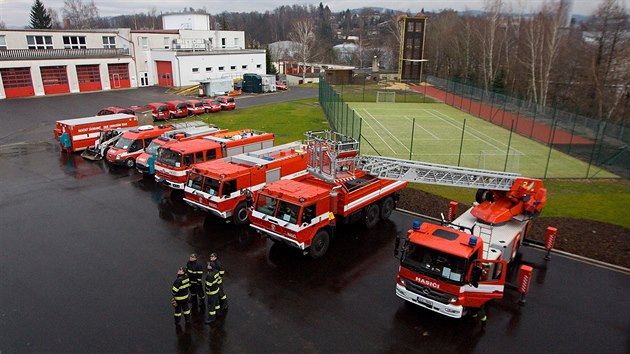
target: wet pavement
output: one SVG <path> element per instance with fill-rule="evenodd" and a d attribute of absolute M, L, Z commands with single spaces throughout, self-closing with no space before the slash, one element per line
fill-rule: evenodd
<path fill-rule="evenodd" d="M 395 295 L 395 277 L 398 267 L 393 251 L 395 235 L 405 233 L 415 218 L 399 212 L 367 232 L 358 226 L 341 228 L 326 257 L 314 261 L 289 248 L 273 244 L 246 228 L 238 228 L 191 209 L 176 195 L 127 170 L 60 153 L 49 132 L 48 141 L 11 145 L 0 150 L 0 353 L 139 352 L 336 352 L 357 353 L 394 352 L 530 353 L 535 352 L 608 353 L 628 353 L 630 326 L 629 306 L 630 276 L 555 255 L 546 263 L 543 252 L 522 246 L 522 260 L 535 268 L 526 306 L 518 306 L 518 294 L 511 292 L 488 307 L 488 324 L 484 330 L 473 319 L 451 319 L 404 302 Z M 217 252 L 227 271 L 224 283 L 230 307 L 213 326 L 204 325 L 202 311 L 193 310 L 192 325 L 175 329 L 169 292 L 178 267 L 185 265 L 190 252 L 197 252 L 204 263 L 211 252 Z"/>

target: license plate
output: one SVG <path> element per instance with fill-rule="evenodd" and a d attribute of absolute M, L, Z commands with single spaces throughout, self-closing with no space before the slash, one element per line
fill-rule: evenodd
<path fill-rule="evenodd" d="M 417 296 L 416 301 L 419 303 L 430 308 L 432 307 L 432 301 L 430 300 L 425 299 Z"/>

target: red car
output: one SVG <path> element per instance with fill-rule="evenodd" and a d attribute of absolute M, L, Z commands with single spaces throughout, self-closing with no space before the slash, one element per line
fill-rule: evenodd
<path fill-rule="evenodd" d="M 111 107 L 107 107 L 100 110 L 96 115 L 99 116 L 115 114 L 121 113 L 135 115 L 135 111 L 129 108 L 125 108 L 117 106 L 113 106 Z"/>
<path fill-rule="evenodd" d="M 145 106 L 152 111 L 153 120 L 155 121 L 160 120 L 166 120 L 170 118 L 170 113 L 168 107 L 166 103 L 160 102 L 155 102 L 153 103 L 149 103 Z"/>
<path fill-rule="evenodd" d="M 288 89 L 287 85 L 278 81 L 276 81 L 276 88 L 277 90 L 281 90 L 283 91 Z"/>
<path fill-rule="evenodd" d="M 217 112 L 222 110 L 222 108 L 221 104 L 217 101 L 216 100 L 204 99 L 202 101 L 204 105 L 205 111 L 206 113 L 211 112 Z"/>
<path fill-rule="evenodd" d="M 170 117 L 171 119 L 176 118 L 183 118 L 188 116 L 188 107 L 186 103 L 186 102 L 179 100 L 174 100 L 172 101 L 167 101 L 165 102 L 170 112 Z"/>
<path fill-rule="evenodd" d="M 220 104 L 223 110 L 232 110 L 236 108 L 236 103 L 233 97 L 225 96 L 217 96 L 216 99 Z"/>
<path fill-rule="evenodd" d="M 206 111 L 204 104 L 201 100 L 185 100 L 186 104 L 188 108 L 188 114 L 191 115 L 197 115 L 205 113 Z"/>

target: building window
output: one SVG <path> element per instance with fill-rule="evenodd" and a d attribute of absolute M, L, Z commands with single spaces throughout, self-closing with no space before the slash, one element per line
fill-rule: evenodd
<path fill-rule="evenodd" d="M 239 46 L 239 38 L 234 38 L 234 46 L 237 47 Z"/>
<path fill-rule="evenodd" d="M 27 37 L 27 41 L 28 49 L 53 49 L 52 40 L 52 36 L 25 36 Z"/>
<path fill-rule="evenodd" d="M 86 44 L 86 40 L 85 36 L 63 36 L 63 41 L 65 50 L 66 49 L 82 49 L 87 48 Z"/>
<path fill-rule="evenodd" d="M 6 50 L 7 48 L 6 42 L 6 38 L 3 34 L 1 37 L 0 35 L 0 50 Z"/>
<path fill-rule="evenodd" d="M 232 66 L 230 67 L 232 71 L 236 70 L 236 66 Z"/>
<path fill-rule="evenodd" d="M 148 37 L 140 37 L 139 40 L 140 40 L 140 44 L 142 48 L 142 49 L 147 50 L 149 49 Z"/>
<path fill-rule="evenodd" d="M 247 69 L 247 65 L 242 65 L 242 69 L 245 70 Z"/>
<path fill-rule="evenodd" d="M 192 68 L 192 72 L 194 73 L 198 73 L 199 72 L 199 68 Z"/>
<path fill-rule="evenodd" d="M 223 48 L 225 48 L 226 44 L 226 38 L 221 38 L 222 49 Z"/>
<path fill-rule="evenodd" d="M 104 36 L 102 37 L 103 41 L 103 48 L 116 48 L 115 37 L 113 36 Z"/>
<path fill-rule="evenodd" d="M 261 64 L 257 64 L 256 66 L 258 69 L 262 68 L 262 65 Z"/>
<path fill-rule="evenodd" d="M 164 37 L 163 42 L 164 40 L 164 47 L 165 49 L 169 49 L 170 47 L 170 38 L 168 37 Z"/>
<path fill-rule="evenodd" d="M 207 72 L 211 72 L 212 71 L 212 67 L 206 67 L 205 70 Z"/>
<path fill-rule="evenodd" d="M 224 71 L 224 67 L 222 66 L 221 66 L 217 69 L 220 71 Z"/>

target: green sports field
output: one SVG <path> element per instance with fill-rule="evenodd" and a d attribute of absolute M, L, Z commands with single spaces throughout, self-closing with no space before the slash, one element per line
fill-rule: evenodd
<path fill-rule="evenodd" d="M 608 178 L 617 176 L 606 171 L 570 156 L 510 131 L 441 103 L 376 103 L 348 102 L 349 106 L 361 120 L 361 154 L 385 156 L 451 165 L 502 171 L 516 172 L 528 177 L 547 178 L 583 178 L 587 177 Z"/>

